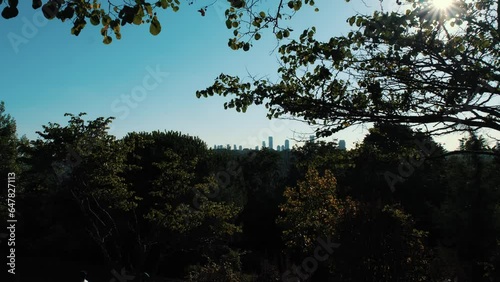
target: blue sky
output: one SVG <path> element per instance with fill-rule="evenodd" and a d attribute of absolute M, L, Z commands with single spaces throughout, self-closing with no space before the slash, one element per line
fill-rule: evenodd
<path fill-rule="evenodd" d="M 70 34 L 71 23 L 65 22 L 40 20 L 40 10 L 34 11 L 31 7 L 31 1 L 22 1 L 19 16 L 10 20 L 0 19 L 0 58 L 2 62 L 1 76 L 2 88 L 0 97 L 6 104 L 6 110 L 16 119 L 19 135 L 25 134 L 30 138 L 36 138 L 35 132 L 49 122 L 67 123 L 63 113 L 87 112 L 89 118 L 116 116 L 111 132 L 120 137 L 131 131 L 177 130 L 183 133 L 198 136 L 211 147 L 215 144 L 237 144 L 252 148 L 258 145 L 270 135 L 274 136 L 274 144 L 281 144 L 287 139 L 301 139 L 295 132 L 312 133 L 311 129 L 303 123 L 290 121 L 268 120 L 264 107 L 251 107 L 245 114 L 230 110 L 223 110 L 223 104 L 228 98 L 214 97 L 206 99 L 197 99 L 194 92 L 210 86 L 218 75 L 222 73 L 247 77 L 249 73 L 258 77 L 267 76 L 275 79 L 278 62 L 278 53 L 273 51 L 277 43 L 270 31 L 265 33 L 249 52 L 233 51 L 227 47 L 227 41 L 231 36 L 231 31 L 226 29 L 223 14 L 228 2 L 223 0 L 208 9 L 204 18 L 195 10 L 212 1 L 197 0 L 193 5 L 182 5 L 179 12 L 159 10 L 159 19 L 162 24 L 162 32 L 157 36 L 149 35 L 149 25 L 122 27 L 122 40 L 115 40 L 109 45 L 104 45 L 98 27 L 87 25 L 77 38 Z M 365 12 L 377 7 L 379 1 L 372 1 L 373 7 L 365 7 L 361 1 L 317 1 L 321 12 L 315 13 L 311 7 L 304 7 L 288 25 L 295 30 L 291 36 L 297 38 L 302 30 L 313 25 L 317 27 L 317 38 L 324 39 L 346 33 L 350 30 L 345 18 L 359 12 Z M 339 133 L 332 137 L 346 140 L 348 149 L 355 142 L 361 141 L 367 130 L 359 127 Z M 443 141 L 454 148 L 457 143 L 456 136 Z M 14 45 L 12 40 L 21 38 L 25 41 Z M 275 1 L 266 1 L 264 7 Z"/>

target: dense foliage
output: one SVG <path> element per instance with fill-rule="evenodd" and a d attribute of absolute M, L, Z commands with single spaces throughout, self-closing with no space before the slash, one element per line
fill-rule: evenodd
<path fill-rule="evenodd" d="M 281 1 L 271 4 L 271 9 L 266 9 L 262 6 L 267 1 L 259 0 L 217 0 L 213 1 L 201 0 L 196 1 L 164 0 L 153 1 L 137 0 L 133 1 L 117 0 L 110 0 L 106 2 L 95 0 L 32 0 L 32 8 L 41 10 L 45 18 L 49 20 L 57 19 L 63 22 L 72 21 L 71 35 L 78 36 L 88 23 L 102 27 L 100 31 L 104 44 L 110 44 L 115 37 L 118 41 L 122 36 L 122 27 L 126 25 L 140 25 L 145 24 L 149 25 L 149 32 L 155 36 L 161 32 L 162 28 L 160 21 L 161 16 L 168 10 L 176 12 L 185 5 L 196 5 L 200 9 L 196 12 L 203 16 L 209 13 L 208 9 L 216 4 L 224 6 L 225 25 L 228 29 L 233 31 L 233 37 L 229 39 L 228 46 L 234 50 L 242 49 L 246 52 L 250 49 L 252 41 L 261 39 L 264 29 L 271 29 L 278 40 L 289 37 L 292 29 L 284 26 L 282 22 L 292 18 L 294 14 L 302 8 L 303 4 L 314 7 L 314 0 L 304 0 Z M 19 0 L 7 0 L 4 4 L 1 14 L 4 19 L 16 18 L 19 14 Z M 5 1 L 0 0 L 0 5 Z"/>
<path fill-rule="evenodd" d="M 44 257 L 37 264 L 58 259 L 71 266 L 60 272 L 41 272 L 37 274 L 57 282 L 82 265 L 91 265 L 93 280 L 110 280 L 114 269 L 135 276 L 146 273 L 154 279 L 168 277 L 197 281 L 294 281 L 393 281 L 440 281 L 457 278 L 461 281 L 498 281 L 500 270 L 499 222 L 500 218 L 499 168 L 498 148 L 489 148 L 482 137 L 474 134 L 463 140 L 457 154 L 450 155 L 427 135 L 404 126 L 375 124 L 363 141 L 351 150 L 340 150 L 334 142 L 310 142 L 289 151 L 258 150 L 210 150 L 200 138 L 173 132 L 130 133 L 119 140 L 106 132 L 112 118 L 85 121 L 83 114 L 69 115 L 67 125 L 51 123 L 43 127 L 37 140 L 16 139 L 15 131 L 6 131 L 10 137 L 1 139 L 2 155 L 14 156 L 6 171 L 18 171 L 19 252 L 23 258 Z M 3 111 L 1 118 L 12 129 L 16 121 Z M 30 272 L 24 272 L 21 279 L 34 279 Z M 402 164 L 410 164 L 413 169 L 400 170 Z M 390 172 L 397 178 L 386 178 Z M 2 215 L 7 211 L 2 202 Z"/>
<path fill-rule="evenodd" d="M 346 35 L 333 37 L 325 41 L 315 39 L 316 27 L 305 30 L 299 38 L 279 47 L 281 65 L 278 69 L 279 80 L 257 79 L 248 82 L 236 76 L 225 74 L 218 76 L 212 86 L 197 92 L 198 97 L 234 95 L 224 106 L 244 112 L 250 105 L 265 105 L 268 110 L 268 118 L 285 117 L 295 118 L 317 126 L 317 136 L 327 136 L 354 125 L 370 122 L 382 122 L 406 124 L 416 127 L 425 127 L 429 132 L 437 134 L 483 128 L 500 131 L 499 50 L 500 45 L 498 2 L 493 0 L 453 1 L 448 9 L 439 9 L 433 5 L 433 1 L 406 0 L 398 11 L 376 11 L 371 15 L 356 15 L 347 19 L 353 30 Z"/>
<path fill-rule="evenodd" d="M 67 281 L 82 264 L 93 268 L 91 281 L 110 280 L 119 271 L 124 275 L 151 276 L 153 281 L 168 277 L 196 281 L 500 281 L 500 146 L 490 146 L 477 130 L 499 131 L 499 4 L 491 0 L 454 1 L 450 9 L 437 9 L 431 2 L 407 0 L 403 9 L 396 12 L 377 11 L 372 15 L 355 15 L 346 21 L 356 29 L 344 36 L 334 37 L 325 42 L 314 39 L 315 28 L 307 29 L 300 37 L 279 48 L 282 62 L 279 81 L 258 80 L 248 83 L 223 73 L 210 88 L 198 92 L 197 96 L 236 95 L 225 107 L 243 111 L 252 104 L 266 104 L 270 118 L 290 116 L 317 126 L 317 137 L 325 137 L 353 125 L 374 122 L 363 140 L 351 150 L 340 150 L 335 142 L 307 142 L 304 146 L 278 152 L 273 150 L 211 150 L 199 138 L 176 132 L 133 132 L 120 139 L 107 132 L 112 118 L 84 121 L 85 114 L 67 114 L 68 124 L 47 123 L 35 141 L 17 137 L 15 122 L 0 103 L 0 172 L 4 181 L 8 172 L 16 172 L 16 187 L 19 257 L 36 260 L 30 267 L 39 271 L 23 271 L 19 280 L 30 281 L 43 277 L 52 281 Z M 88 18 L 93 24 L 102 25 L 105 44 L 112 41 L 107 34 L 111 29 L 119 39 L 121 24 L 150 22 L 153 35 L 161 30 L 153 8 L 178 9 L 179 1 L 138 2 L 101 8 L 97 2 L 51 0 L 46 3 L 33 1 L 34 8 L 41 8 L 47 18 L 74 19 L 73 33 L 77 36 Z M 282 0 L 275 16 L 255 12 L 249 1 L 229 1 L 232 7 L 226 11 L 227 27 L 235 30 L 235 38 L 229 41 L 230 48 L 248 50 L 249 42 L 243 43 L 239 28 L 245 11 L 253 28 L 244 34 L 258 41 L 261 28 L 273 28 L 279 39 L 289 36 L 289 30 L 280 27 Z M 433 139 L 434 135 L 460 131 L 469 135 L 457 150 L 448 152 Z M 67 262 L 69 267 L 56 272 L 43 271 L 43 263 L 52 264 L 54 259 Z M 9 1 L 2 14 L 6 18 L 16 16 L 18 1 Z M 8 210 L 5 191 L 0 196 L 0 215 L 7 216 Z M 295 12 L 301 8 L 302 1 L 288 1 L 288 8 Z M 303 2 L 314 6 L 313 0 Z"/>

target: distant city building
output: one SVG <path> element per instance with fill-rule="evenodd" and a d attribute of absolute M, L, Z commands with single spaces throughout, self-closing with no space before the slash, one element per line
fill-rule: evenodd
<path fill-rule="evenodd" d="M 339 140 L 338 144 L 338 148 L 341 150 L 346 150 L 346 144 L 345 140 Z"/>
<path fill-rule="evenodd" d="M 310 142 L 314 142 L 315 136 L 314 135 L 310 135 L 309 137 L 310 141 L 309 139 Z"/>
<path fill-rule="evenodd" d="M 269 136 L 267 141 L 267 145 L 266 146 L 266 141 L 262 141 L 262 149 L 264 148 L 268 148 L 272 150 L 276 150 L 281 151 L 290 150 L 290 141 L 287 139 L 285 139 L 284 144 L 274 146 L 274 138 L 273 136 Z M 249 150 L 249 148 L 244 148 L 242 147 L 244 146 L 235 144 L 231 145 L 230 144 L 222 145 L 215 144 L 213 147 L 214 150 L 221 150 L 225 149 L 230 150 L 236 150 L 234 151 L 241 150 L 239 151 L 245 150 Z M 310 137 L 310 141 L 314 143 L 315 137 L 316 136 L 312 135 Z M 255 146 L 255 150 L 259 150 L 259 146 Z"/>

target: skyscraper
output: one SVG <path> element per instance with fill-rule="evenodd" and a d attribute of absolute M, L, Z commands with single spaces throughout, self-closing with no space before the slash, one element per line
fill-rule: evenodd
<path fill-rule="evenodd" d="M 266 142 L 264 141 L 262 141 L 262 148 L 265 148 L 266 146 Z"/>
<path fill-rule="evenodd" d="M 238 145 L 234 144 L 234 150 L 237 150 L 237 146 Z"/>
<path fill-rule="evenodd" d="M 289 150 L 289 140 L 287 139 L 286 138 L 284 146 L 284 150 Z"/>
<path fill-rule="evenodd" d="M 271 136 L 269 136 L 269 149 L 273 150 L 273 137 Z"/>
<path fill-rule="evenodd" d="M 346 150 L 346 144 L 345 140 L 339 140 L 338 144 L 338 148 L 341 150 Z"/>
<path fill-rule="evenodd" d="M 315 136 L 314 135 L 310 135 L 309 137 L 310 141 L 309 139 L 310 142 L 314 142 Z"/>

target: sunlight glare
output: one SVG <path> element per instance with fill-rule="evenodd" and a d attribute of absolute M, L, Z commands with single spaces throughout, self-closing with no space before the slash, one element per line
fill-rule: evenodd
<path fill-rule="evenodd" d="M 433 6 L 438 9 L 443 10 L 445 10 L 451 7 L 453 0 L 433 0 Z"/>

